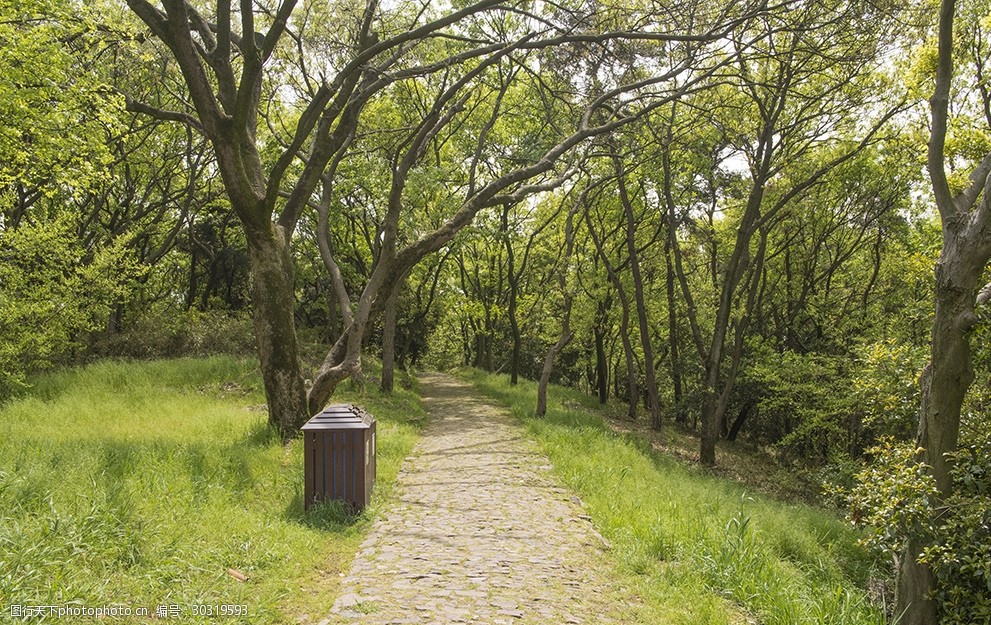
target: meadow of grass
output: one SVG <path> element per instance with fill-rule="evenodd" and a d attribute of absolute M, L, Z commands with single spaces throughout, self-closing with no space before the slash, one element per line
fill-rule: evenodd
<path fill-rule="evenodd" d="M 767 625 L 798 625 L 885 624 L 884 609 L 869 602 L 864 591 L 875 562 L 857 545 L 858 535 L 833 512 L 806 505 L 784 502 L 748 492 L 744 486 L 654 451 L 642 437 L 618 434 L 606 426 L 594 398 L 558 387 L 551 388 L 548 415 L 541 419 L 533 418 L 536 385 L 525 381 L 512 388 L 507 377 L 467 371 L 460 374 L 482 392 L 509 407 L 542 446 L 560 477 L 580 495 L 599 530 L 610 543 L 620 570 L 645 603 L 653 621 L 674 624 L 717 625 L 758 622 Z"/>
<path fill-rule="evenodd" d="M 167 622 L 209 622 L 294 623 L 304 614 L 318 622 L 329 610 L 341 572 L 346 570 L 369 524 L 392 490 L 400 464 L 412 447 L 423 412 L 413 391 L 400 388 L 392 396 L 382 396 L 371 386 L 344 384 L 334 401 L 352 401 L 366 407 L 378 420 L 378 474 L 372 505 L 357 517 L 334 505 L 319 506 L 303 513 L 302 441 L 285 446 L 267 426 L 261 385 L 254 360 L 215 357 L 147 362 L 108 361 L 37 378 L 28 394 L 0 406 L 0 622 L 13 618 L 10 605 L 148 608 L 153 615 L 158 606 L 178 606 L 181 615 Z M 248 617 L 217 618 L 222 606 L 246 606 Z M 113 623 L 148 622 L 138 618 L 113 619 Z"/>

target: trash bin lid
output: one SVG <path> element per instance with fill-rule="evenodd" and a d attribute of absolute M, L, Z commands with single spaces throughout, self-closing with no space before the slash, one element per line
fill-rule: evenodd
<path fill-rule="evenodd" d="M 301 429 L 305 431 L 312 430 L 335 430 L 366 429 L 370 428 L 373 418 L 369 413 L 352 404 L 335 404 L 326 407 L 323 411 L 313 416 Z"/>

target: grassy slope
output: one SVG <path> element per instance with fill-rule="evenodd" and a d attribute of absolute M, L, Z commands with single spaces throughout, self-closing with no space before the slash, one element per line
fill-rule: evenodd
<path fill-rule="evenodd" d="M 540 442 L 562 478 L 581 495 L 601 532 L 613 545 L 614 554 L 633 585 L 648 604 L 656 621 L 675 624 L 718 624 L 758 622 L 770 625 L 885 623 L 882 611 L 869 605 L 863 592 L 873 562 L 857 545 L 857 535 L 831 512 L 750 494 L 741 486 L 653 451 L 641 437 L 616 434 L 605 425 L 592 398 L 560 388 L 552 388 L 546 419 L 532 418 L 536 386 L 526 382 L 511 388 L 506 377 L 470 372 L 463 374 L 485 393 L 509 406 Z"/>
<path fill-rule="evenodd" d="M 319 620 L 328 609 L 340 568 L 346 569 L 370 520 L 388 496 L 400 464 L 412 446 L 423 413 L 414 394 L 405 390 L 385 399 L 373 391 L 343 390 L 336 399 L 365 405 L 379 420 L 378 481 L 372 506 L 355 520 L 330 506 L 302 512 L 302 445 L 295 443 L 286 448 L 267 430 L 260 383 L 252 361 L 218 358 L 140 363 L 107 362 L 40 378 L 29 395 L 0 407 L 0 599 L 1 621 L 10 616 L 8 604 L 97 606 L 115 604 L 154 609 L 157 605 L 179 604 L 184 616 L 168 622 L 218 622 L 217 618 L 197 619 L 190 614 L 192 604 L 246 604 L 253 623 L 295 622 L 298 615 L 309 614 Z M 242 583 L 227 573 L 228 567 L 245 573 L 249 580 Z"/>

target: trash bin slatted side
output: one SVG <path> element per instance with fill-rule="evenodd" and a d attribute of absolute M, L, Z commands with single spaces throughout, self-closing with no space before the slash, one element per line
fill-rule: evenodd
<path fill-rule="evenodd" d="M 372 487 L 376 478 L 376 425 L 373 420 L 370 425 L 368 437 L 365 443 L 366 447 L 366 453 L 364 459 L 365 468 L 364 472 L 364 485 L 363 492 L 366 500 L 370 500 Z"/>
<path fill-rule="evenodd" d="M 324 469 L 324 480 L 321 484 L 317 492 L 317 499 L 324 500 L 333 495 L 332 491 L 333 485 L 334 470 L 333 461 L 333 432 L 325 431 L 321 433 L 321 445 L 320 449 L 321 459 L 321 463 Z"/>
<path fill-rule="evenodd" d="M 303 426 L 304 440 L 304 481 L 305 485 L 304 504 L 306 508 L 319 501 L 338 499 L 347 501 L 357 509 L 361 509 L 369 503 L 375 475 L 375 421 L 368 413 L 352 405 L 337 405 L 328 408 L 312 418 Z"/>
<path fill-rule="evenodd" d="M 310 499 L 316 491 L 315 478 L 315 460 L 312 456 L 313 443 L 316 433 L 305 430 L 303 435 L 304 441 L 304 508 L 308 508 L 312 503 Z"/>
<path fill-rule="evenodd" d="M 360 451 L 359 462 L 358 481 L 357 492 L 359 497 L 362 497 L 366 501 L 372 501 L 372 485 L 375 481 L 375 476 L 368 473 L 368 455 L 366 452 L 366 441 L 371 434 L 366 432 L 365 436 L 359 437 L 355 442 L 355 447 Z M 375 427 L 373 423 L 372 428 Z"/>
<path fill-rule="evenodd" d="M 363 472 L 363 458 L 362 451 L 358 446 L 358 442 L 363 439 L 363 436 L 359 436 L 357 432 L 353 432 L 349 442 L 351 465 L 351 473 L 349 477 L 348 486 L 351 496 L 354 500 L 358 500 L 362 498 L 362 492 L 358 490 L 359 477 Z"/>
<path fill-rule="evenodd" d="M 343 443 L 346 436 L 343 432 L 334 432 L 332 436 L 333 438 L 333 452 L 331 462 L 334 468 L 334 479 L 329 489 L 330 497 L 336 499 L 347 499 L 344 484 L 345 475 L 347 471 L 346 458 L 346 447 Z"/>

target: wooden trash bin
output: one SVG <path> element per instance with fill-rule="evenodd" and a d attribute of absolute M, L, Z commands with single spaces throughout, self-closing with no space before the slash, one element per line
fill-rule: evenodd
<path fill-rule="evenodd" d="M 315 502 L 335 500 L 347 501 L 356 511 L 363 509 L 370 501 L 376 468 L 376 431 L 374 417 L 354 404 L 337 404 L 330 406 L 310 419 L 302 428 L 304 440 L 304 509 L 309 509 Z"/>

